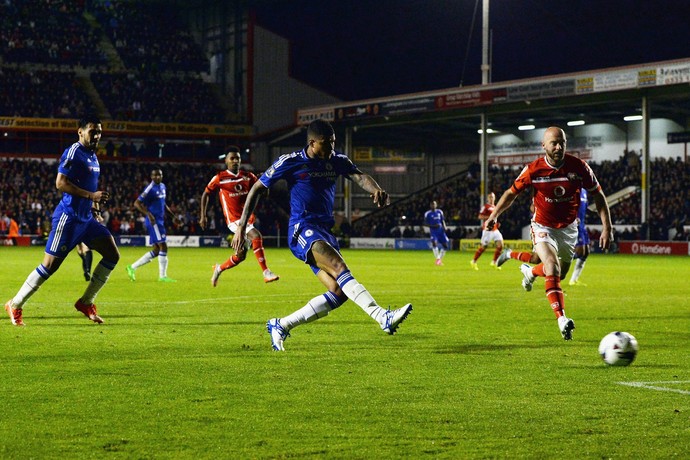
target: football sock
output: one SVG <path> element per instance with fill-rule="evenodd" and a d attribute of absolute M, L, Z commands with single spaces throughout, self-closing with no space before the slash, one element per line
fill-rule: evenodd
<path fill-rule="evenodd" d="M 84 253 L 82 257 L 82 267 L 85 274 L 90 274 L 91 272 L 92 267 L 93 255 L 92 251 L 89 250 Z"/>
<path fill-rule="evenodd" d="M 563 292 L 560 285 L 560 279 L 556 276 L 547 276 L 545 279 L 545 286 L 546 296 L 557 318 L 565 315 L 564 310 L 564 299 Z"/>
<path fill-rule="evenodd" d="M 131 265 L 132 269 L 136 269 L 152 261 L 154 257 L 156 257 L 155 253 L 153 251 L 149 251 Z"/>
<path fill-rule="evenodd" d="M 52 275 L 41 263 L 35 270 L 30 273 L 20 289 L 12 300 L 12 306 L 17 309 L 21 309 L 25 303 L 41 286 Z"/>
<path fill-rule="evenodd" d="M 485 247 L 481 246 L 480 246 L 475 253 L 473 260 L 473 262 L 477 263 L 476 262 L 485 250 Z"/>
<path fill-rule="evenodd" d="M 446 250 L 442 248 L 438 248 L 438 253 L 437 257 L 438 259 L 442 259 L 444 257 Z"/>
<path fill-rule="evenodd" d="M 159 271 L 159 277 L 162 278 L 167 277 L 168 260 L 167 256 L 167 252 L 161 251 L 160 251 L 158 255 Z"/>
<path fill-rule="evenodd" d="M 576 259 L 575 260 L 575 264 L 573 272 L 570 279 L 571 282 L 575 282 L 578 280 L 581 273 L 584 267 L 586 261 L 582 259 L 578 258 Z"/>
<path fill-rule="evenodd" d="M 520 261 L 525 263 L 529 263 L 532 254 L 529 252 L 520 252 L 512 251 L 509 257 Z"/>
<path fill-rule="evenodd" d="M 102 259 L 93 272 L 91 279 L 83 295 L 80 300 L 85 304 L 89 305 L 94 303 L 94 301 L 98 293 L 107 281 L 116 264 L 112 262 Z"/>
<path fill-rule="evenodd" d="M 502 253 L 503 249 L 502 247 L 496 247 L 493 258 L 493 262 L 495 263 L 500 255 Z"/>
<path fill-rule="evenodd" d="M 539 264 L 533 267 L 532 270 L 532 274 L 537 277 L 542 277 L 546 276 L 544 271 L 544 267 L 543 263 L 539 263 Z"/>
<path fill-rule="evenodd" d="M 328 291 L 324 294 L 316 297 L 312 299 L 303 307 L 291 314 L 280 319 L 280 323 L 287 331 L 299 325 L 314 321 L 328 315 L 330 311 L 338 307 L 347 300 L 346 296 L 339 297 L 332 292 Z"/>
<path fill-rule="evenodd" d="M 230 258 L 225 261 L 220 267 L 222 272 L 223 271 L 233 267 L 237 265 L 242 261 L 238 255 L 237 254 L 233 254 Z"/>
<path fill-rule="evenodd" d="M 357 304 L 361 308 L 373 319 L 381 324 L 381 320 L 385 317 L 385 310 L 379 306 L 364 286 L 359 283 L 351 274 L 350 270 L 346 270 L 337 277 L 337 281 L 340 287 L 348 298 Z"/>
<path fill-rule="evenodd" d="M 252 242 L 252 248 L 255 256 L 263 272 L 268 268 L 265 261 L 265 257 L 263 245 L 263 241 L 261 237 L 257 237 Z"/>

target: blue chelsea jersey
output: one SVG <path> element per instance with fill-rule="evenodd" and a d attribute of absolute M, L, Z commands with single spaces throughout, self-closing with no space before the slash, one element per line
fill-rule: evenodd
<path fill-rule="evenodd" d="M 438 209 L 434 210 L 428 210 L 425 214 L 425 223 L 431 227 L 442 228 L 442 224 L 444 220 L 444 216 L 442 210 Z"/>
<path fill-rule="evenodd" d="M 291 210 L 290 225 L 302 222 L 321 225 L 329 229 L 334 225 L 333 209 L 337 177 L 361 173 L 348 157 L 341 153 L 333 152 L 328 159 L 308 158 L 305 149 L 280 156 L 258 180 L 267 188 L 283 178 L 287 181 L 290 192 L 290 206 Z"/>
<path fill-rule="evenodd" d="M 583 229 L 585 228 L 585 224 L 586 216 L 588 205 L 588 191 L 584 188 L 580 188 L 580 202 L 578 210 L 578 221 L 579 219 L 578 225 Z"/>
<path fill-rule="evenodd" d="M 144 190 L 138 198 L 146 207 L 157 220 L 165 219 L 166 187 L 164 183 L 157 184 L 152 181 Z"/>
<path fill-rule="evenodd" d="M 76 142 L 66 149 L 62 154 L 58 168 L 58 172 L 66 176 L 71 183 L 78 187 L 91 192 L 96 192 L 97 190 L 100 173 L 100 166 L 95 152 L 88 150 L 78 142 Z M 75 216 L 83 222 L 92 218 L 91 209 L 93 202 L 89 199 L 63 192 L 62 198 L 54 213 L 67 213 Z"/>

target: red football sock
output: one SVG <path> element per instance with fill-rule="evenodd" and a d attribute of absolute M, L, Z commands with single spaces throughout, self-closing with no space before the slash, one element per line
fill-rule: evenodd
<path fill-rule="evenodd" d="M 502 247 L 500 248 L 497 247 L 495 250 L 493 258 L 494 263 L 496 262 L 501 253 L 503 249 Z"/>
<path fill-rule="evenodd" d="M 562 289 L 561 289 L 559 277 L 555 276 L 547 276 L 545 280 L 545 286 L 546 296 L 557 318 L 564 316 L 564 298 Z"/>
<path fill-rule="evenodd" d="M 543 263 L 539 263 L 539 264 L 533 267 L 532 270 L 532 274 L 539 277 L 543 277 L 545 276 L 544 267 Z"/>
<path fill-rule="evenodd" d="M 522 262 L 527 263 L 530 261 L 531 257 L 531 253 L 529 252 L 520 252 L 512 251 L 510 257 L 514 259 L 518 260 Z"/>
<path fill-rule="evenodd" d="M 265 257 L 262 238 L 258 237 L 260 238 L 255 238 L 252 242 L 252 248 L 254 252 L 256 258 L 262 270 L 266 270 L 268 268 L 265 262 Z"/>
<path fill-rule="evenodd" d="M 476 262 L 485 250 L 486 249 L 482 246 L 480 246 L 475 253 L 473 260 L 473 262 Z"/>
<path fill-rule="evenodd" d="M 223 263 L 220 267 L 222 271 L 226 270 L 233 267 L 237 265 L 241 262 L 241 260 L 238 255 L 234 254 L 228 259 L 228 260 Z"/>

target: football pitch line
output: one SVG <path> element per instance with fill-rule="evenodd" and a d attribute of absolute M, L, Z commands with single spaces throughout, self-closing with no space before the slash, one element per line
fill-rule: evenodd
<path fill-rule="evenodd" d="M 648 389 L 658 391 L 672 392 L 679 393 L 685 395 L 690 395 L 690 391 L 675 388 L 671 388 L 664 386 L 659 386 L 657 385 L 682 384 L 686 384 L 690 383 L 690 381 L 687 380 L 683 381 L 661 381 L 639 382 L 616 382 L 617 384 L 627 386 Z"/>

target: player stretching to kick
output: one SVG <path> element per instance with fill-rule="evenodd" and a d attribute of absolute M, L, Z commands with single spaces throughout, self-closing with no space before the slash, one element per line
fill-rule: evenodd
<path fill-rule="evenodd" d="M 436 265 L 443 265 L 442 259 L 444 256 L 446 251 L 450 249 L 450 243 L 446 233 L 447 228 L 445 223 L 443 211 L 437 207 L 437 201 L 432 201 L 430 210 L 426 211 L 424 218 L 425 223 L 429 228 L 432 248 L 436 261 Z"/>
<path fill-rule="evenodd" d="M 612 239 L 612 228 L 609 208 L 604 194 L 591 168 L 582 160 L 566 153 L 566 136 L 563 130 L 557 127 L 550 127 L 545 131 L 542 143 L 545 155 L 526 166 L 509 189 L 505 191 L 486 223 L 487 228 L 493 228 L 498 218 L 514 201 L 518 195 L 528 187 L 532 187 L 535 210 L 531 226 L 531 233 L 534 250 L 542 262 L 537 267 L 542 267 L 545 278 L 546 297 L 557 318 L 560 331 L 564 340 L 571 340 L 575 323 L 565 316 L 563 292 L 560 283 L 561 276 L 567 273 L 577 239 L 577 214 L 580 203 L 580 189 L 586 188 L 593 197 L 602 222 L 602 231 L 600 239 L 600 246 L 603 250 L 608 248 Z M 536 274 L 533 268 L 529 273 L 523 269 L 523 275 L 531 284 Z"/>
<path fill-rule="evenodd" d="M 503 249 L 503 237 L 501 233 L 498 229 L 499 225 L 497 224 L 494 228 L 490 229 L 486 227 L 486 221 L 495 208 L 495 194 L 492 192 L 487 195 L 487 201 L 479 212 L 478 217 L 482 222 L 482 233 L 480 246 L 475 253 L 470 265 L 474 270 L 478 270 L 477 261 L 486 249 L 490 242 L 495 241 L 495 251 L 490 265 L 500 270 L 500 266 L 497 264 L 497 260 Z"/>
<path fill-rule="evenodd" d="M 277 181 L 285 179 L 289 186 L 291 215 L 289 220 L 288 243 L 293 255 L 308 265 L 327 289 L 325 293 L 312 299 L 303 307 L 288 316 L 270 319 L 266 324 L 275 351 L 284 351 L 283 341 L 289 336 L 289 331 L 295 327 L 327 316 L 330 311 L 340 306 L 349 298 L 359 306 L 389 334 L 393 335 L 412 310 L 412 305 L 408 304 L 395 310 L 381 308 L 365 287 L 354 278 L 340 253 L 338 241 L 330 231 L 334 224 L 333 211 L 337 176 L 349 178 L 370 194 L 378 207 L 388 205 L 390 201 L 387 192 L 380 187 L 372 177 L 362 172 L 343 154 L 334 151 L 336 135 L 330 123 L 319 119 L 310 123 L 307 132 L 308 145 L 302 150 L 280 156 L 253 186 L 247 198 L 232 245 L 237 252 L 243 247 L 246 225 L 260 197 Z"/>
<path fill-rule="evenodd" d="M 225 162 L 227 169 L 216 174 L 207 185 L 201 197 L 200 214 L 199 223 L 202 229 L 206 229 L 207 221 L 206 214 L 210 196 L 215 190 L 219 190 L 220 201 L 228 229 L 233 233 L 237 233 L 237 222 L 240 218 L 249 191 L 257 180 L 253 173 L 240 169 L 241 159 L 239 147 L 230 146 L 225 156 Z M 258 263 L 262 270 L 265 283 L 276 281 L 280 278 L 268 268 L 265 259 L 262 234 L 253 225 L 255 218 L 253 213 L 247 222 L 246 233 L 251 243 L 253 251 Z M 215 287 L 222 272 L 239 264 L 245 259 L 247 249 L 244 245 L 224 263 L 214 265 L 211 280 L 213 286 Z"/>

